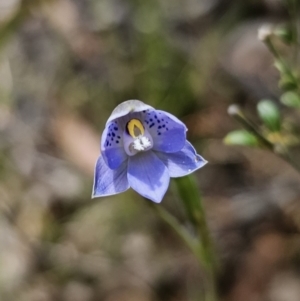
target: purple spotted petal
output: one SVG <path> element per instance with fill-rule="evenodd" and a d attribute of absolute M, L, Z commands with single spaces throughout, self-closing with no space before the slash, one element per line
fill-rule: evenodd
<path fill-rule="evenodd" d="M 126 152 L 125 152 L 123 144 L 123 131 L 117 121 L 113 121 L 107 124 L 105 129 L 102 135 L 101 144 L 101 152 L 106 163 L 110 169 L 115 169 L 119 167 L 127 158 Z"/>
<path fill-rule="evenodd" d="M 166 112 L 158 110 L 153 110 L 151 111 L 142 112 L 144 121 L 144 123 L 152 137 L 154 145 L 153 146 L 153 150 L 169 153 L 178 152 L 184 147 L 186 139 L 186 126 L 178 119 L 174 116 Z"/>
<path fill-rule="evenodd" d="M 167 190 L 169 183 L 170 179 L 167 168 L 151 150 L 147 152 L 142 152 L 136 155 L 129 158 L 128 163 L 128 180 L 131 187 L 137 192 L 143 196 L 159 204 Z"/>
<path fill-rule="evenodd" d="M 156 152 L 157 155 L 168 168 L 170 177 L 181 177 L 187 175 L 204 166 L 208 162 L 199 155 L 198 155 L 192 145 L 187 141 L 186 142 L 184 147 L 181 151 L 174 153 L 166 153 Z"/>
<path fill-rule="evenodd" d="M 153 110 L 153 107 L 149 106 L 138 100 L 129 100 L 124 102 L 123 102 L 120 104 L 114 109 L 107 122 L 106 125 L 113 120 L 124 116 L 130 113 L 139 112 L 150 109 Z"/>
<path fill-rule="evenodd" d="M 127 162 L 124 162 L 119 168 L 115 170 L 111 170 L 106 164 L 101 155 L 97 161 L 95 168 L 94 180 L 94 184 L 92 198 L 112 195 L 126 191 L 129 187 L 127 176 Z"/>

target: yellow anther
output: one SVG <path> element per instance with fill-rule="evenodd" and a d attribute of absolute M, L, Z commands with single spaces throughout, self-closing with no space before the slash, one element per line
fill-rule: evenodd
<path fill-rule="evenodd" d="M 144 135 L 144 128 L 140 120 L 136 119 L 132 119 L 127 123 L 127 127 L 126 125 L 129 135 L 130 133 L 131 137 L 136 138 L 140 136 L 140 135 Z"/>

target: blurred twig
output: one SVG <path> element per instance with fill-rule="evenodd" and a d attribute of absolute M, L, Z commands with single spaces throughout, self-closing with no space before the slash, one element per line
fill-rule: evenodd
<path fill-rule="evenodd" d="M 234 104 L 235 105 L 231 105 L 228 109 L 228 114 L 238 121 L 244 128 L 255 136 L 256 136 L 259 141 L 263 146 L 272 151 L 273 151 L 273 144 L 262 135 L 256 125 L 251 122 L 245 115 L 239 106 Z"/>
<path fill-rule="evenodd" d="M 254 135 L 256 136 L 256 137 L 264 147 L 279 156 L 291 165 L 296 171 L 300 173 L 300 167 L 299 163 L 294 160 L 291 155 L 288 148 L 283 144 L 281 143 L 279 144 L 275 144 L 269 141 L 257 128 L 245 115 L 240 108 L 236 105 L 233 105 L 229 107 L 228 111 L 229 115 L 230 115 L 238 121 L 243 127 Z"/>

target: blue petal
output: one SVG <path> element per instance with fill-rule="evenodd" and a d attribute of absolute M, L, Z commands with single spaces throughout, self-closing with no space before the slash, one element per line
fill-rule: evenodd
<path fill-rule="evenodd" d="M 136 155 L 129 158 L 128 165 L 128 180 L 131 187 L 137 192 L 143 196 L 157 203 L 160 203 L 167 190 L 169 184 L 170 178 L 166 167 L 152 151 L 142 152 Z"/>
<path fill-rule="evenodd" d="M 153 150 L 170 153 L 177 152 L 181 150 L 184 147 L 186 139 L 186 126 L 178 119 L 174 116 L 166 112 L 158 110 L 154 110 L 150 111 L 142 112 L 143 116 L 143 122 L 145 126 L 148 130 L 152 137 L 154 145 L 153 146 Z"/>
<path fill-rule="evenodd" d="M 113 121 L 108 123 L 102 135 L 101 142 L 101 152 L 106 163 L 110 169 L 116 169 L 127 159 L 127 155 L 124 149 L 123 140 L 123 132 L 122 128 L 118 123 L 118 121 Z"/>
<path fill-rule="evenodd" d="M 128 100 L 124 102 L 123 102 L 116 107 L 113 111 L 108 120 L 106 125 L 111 121 L 124 116 L 130 113 L 139 112 L 150 109 L 153 109 L 153 107 L 149 106 L 138 100 Z"/>
<path fill-rule="evenodd" d="M 127 176 L 127 161 L 122 164 L 119 168 L 115 170 L 111 170 L 106 164 L 102 156 L 100 156 L 97 161 L 95 168 L 93 192 L 92 197 L 100 197 L 112 195 L 126 191 L 129 187 Z"/>
<path fill-rule="evenodd" d="M 170 177 L 181 177 L 187 175 L 204 166 L 208 162 L 199 155 L 198 155 L 192 145 L 187 141 L 186 142 L 184 147 L 181 151 L 174 153 L 166 153 L 156 152 L 157 155 L 168 168 Z"/>

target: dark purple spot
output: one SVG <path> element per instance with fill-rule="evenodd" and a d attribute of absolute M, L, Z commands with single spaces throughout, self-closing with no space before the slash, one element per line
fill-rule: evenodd
<path fill-rule="evenodd" d="M 110 137 L 111 135 L 109 132 L 108 136 Z"/>
<path fill-rule="evenodd" d="M 114 127 L 114 131 L 115 129 L 117 132 L 118 128 L 119 127 Z"/>
<path fill-rule="evenodd" d="M 119 142 L 117 139 L 116 141 L 117 145 Z"/>
<path fill-rule="evenodd" d="M 165 129 L 168 131 L 168 128 Z"/>
<path fill-rule="evenodd" d="M 112 133 L 112 136 L 115 137 L 115 133 Z"/>
<path fill-rule="evenodd" d="M 152 123 L 149 127 L 150 128 L 152 128 L 155 124 L 156 123 Z"/>
<path fill-rule="evenodd" d="M 114 138 L 112 136 L 111 141 L 114 141 Z"/>
<path fill-rule="evenodd" d="M 122 137 L 118 136 L 116 137 L 119 139 Z"/>
<path fill-rule="evenodd" d="M 151 123 L 153 120 L 151 117 L 150 119 Z"/>
<path fill-rule="evenodd" d="M 153 116 L 157 119 L 157 115 Z"/>
<path fill-rule="evenodd" d="M 160 123 L 160 120 L 158 118 L 157 122 Z"/>
<path fill-rule="evenodd" d="M 161 135 L 160 131 L 158 134 L 159 135 Z"/>
<path fill-rule="evenodd" d="M 107 140 L 106 142 L 106 146 L 108 146 L 109 145 L 109 141 Z"/>
<path fill-rule="evenodd" d="M 164 128 L 165 128 L 165 124 L 161 126 L 163 127 Z"/>
<path fill-rule="evenodd" d="M 163 126 L 158 126 L 158 129 L 161 129 L 162 127 Z"/>

